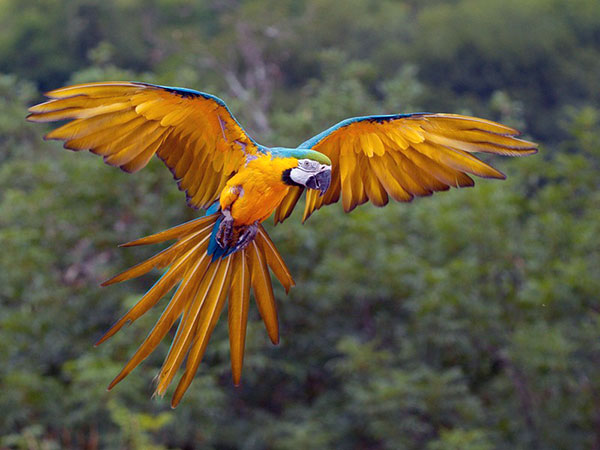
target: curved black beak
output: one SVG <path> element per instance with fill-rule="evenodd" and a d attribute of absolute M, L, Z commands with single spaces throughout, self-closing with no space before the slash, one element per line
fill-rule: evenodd
<path fill-rule="evenodd" d="M 325 167 L 319 172 L 309 178 L 306 183 L 306 187 L 320 191 L 320 196 L 324 195 L 330 185 L 331 181 L 331 170 L 329 167 Z"/>

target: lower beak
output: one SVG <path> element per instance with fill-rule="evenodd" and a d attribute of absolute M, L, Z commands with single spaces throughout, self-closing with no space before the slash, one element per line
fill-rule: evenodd
<path fill-rule="evenodd" d="M 307 187 L 312 189 L 319 190 L 321 197 L 326 192 L 330 185 L 331 181 L 331 168 L 326 168 L 308 179 L 306 185 Z"/>

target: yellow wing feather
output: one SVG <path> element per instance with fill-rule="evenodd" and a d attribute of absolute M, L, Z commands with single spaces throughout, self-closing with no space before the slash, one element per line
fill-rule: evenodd
<path fill-rule="evenodd" d="M 475 151 L 509 156 L 529 155 L 537 151 L 537 144 L 517 138 L 519 131 L 489 120 L 452 114 L 431 114 L 421 113 L 411 115 L 385 116 L 376 116 L 347 120 L 303 144 L 302 148 L 311 148 L 328 156 L 332 161 L 332 179 L 330 187 L 326 194 L 320 198 L 315 190 L 307 192 L 303 221 L 323 205 L 337 202 L 341 196 L 344 211 L 348 212 L 369 200 L 377 206 L 386 205 L 389 196 L 398 201 L 409 202 L 415 197 L 428 195 L 454 187 L 472 186 L 474 182 L 469 175 L 491 178 L 505 179 L 504 174 L 472 155 Z M 290 195 L 275 217 L 276 222 L 280 222 L 290 215 L 299 194 L 295 193 Z"/>
<path fill-rule="evenodd" d="M 300 187 L 291 187 L 281 203 L 280 203 L 275 212 L 274 215 L 275 224 L 282 222 L 289 217 L 301 196 L 304 189 Z"/>
<path fill-rule="evenodd" d="M 91 151 L 102 156 L 105 162 L 129 172 L 141 170 L 155 154 L 169 167 L 191 206 L 207 208 L 215 201 L 228 180 L 243 164 L 248 154 L 255 155 L 259 150 L 231 115 L 222 100 L 195 91 L 129 82 L 110 82 L 72 86 L 48 92 L 49 101 L 30 108 L 29 120 L 40 122 L 64 120 L 71 121 L 47 134 L 46 138 L 62 140 L 67 149 Z M 242 369 L 250 292 L 251 288 L 271 342 L 279 341 L 276 305 L 270 275 L 271 270 L 287 292 L 294 284 L 289 270 L 261 224 L 255 239 L 246 249 L 215 261 L 206 253 L 217 213 L 129 243 L 123 246 L 145 245 L 177 238 L 175 244 L 102 284 L 107 285 L 140 276 L 155 268 L 168 268 L 163 276 L 97 343 L 103 342 L 129 322 L 137 320 L 177 285 L 172 299 L 147 337 L 109 386 L 113 388 L 152 352 L 179 319 L 177 330 L 158 377 L 156 393 L 163 396 L 187 356 L 186 368 L 175 390 L 171 406 L 176 406 L 191 383 L 225 302 L 229 296 L 228 318 L 233 383 L 239 384 Z M 448 114 L 416 114 L 401 116 L 376 116 L 349 120 L 308 141 L 310 147 L 327 155 L 332 160 L 332 178 L 329 190 L 322 196 L 312 189 L 307 194 L 303 221 L 323 205 L 341 200 L 346 212 L 369 200 L 379 207 L 390 200 L 407 201 L 454 187 L 474 185 L 468 174 L 492 178 L 505 178 L 502 173 L 473 156 L 473 151 L 515 156 L 536 153 L 536 145 L 517 138 L 517 130 L 484 119 Z M 275 223 L 287 219 L 304 189 L 294 186 L 275 211 Z"/>
<path fill-rule="evenodd" d="M 52 100 L 30 107 L 28 120 L 36 122 L 71 121 L 46 134 L 46 138 L 64 141 L 65 148 L 76 150 L 89 150 L 104 157 L 105 162 L 128 172 L 134 172 L 143 168 L 156 153 L 171 170 L 181 189 L 186 192 L 189 205 L 195 207 L 207 207 L 214 202 L 229 177 L 241 167 L 247 154 L 257 154 L 257 147 L 233 117 L 223 102 L 215 97 L 195 91 L 131 82 L 102 82 L 71 86 L 50 91 L 45 95 Z"/>

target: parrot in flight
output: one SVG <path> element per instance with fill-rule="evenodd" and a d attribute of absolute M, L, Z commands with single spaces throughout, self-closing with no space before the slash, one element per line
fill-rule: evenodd
<path fill-rule="evenodd" d="M 453 114 L 415 113 L 365 116 L 346 119 L 294 148 L 264 147 L 247 134 L 222 99 L 196 90 L 137 82 L 99 82 L 59 88 L 45 94 L 50 100 L 31 107 L 27 119 L 33 122 L 68 121 L 47 134 L 44 138 L 64 141 L 64 147 L 75 151 L 88 150 L 103 157 L 104 162 L 132 173 L 142 169 L 155 154 L 169 168 L 191 207 L 206 210 L 203 216 L 168 230 L 127 243 L 122 246 L 154 244 L 174 240 L 173 245 L 103 283 L 108 285 L 141 276 L 155 268 L 166 270 L 156 283 L 95 345 L 101 344 L 124 326 L 143 315 L 174 287 L 178 286 L 155 326 L 109 387 L 113 388 L 155 349 L 179 319 L 173 341 L 157 378 L 155 394 L 163 396 L 186 358 L 186 364 L 170 403 L 175 408 L 193 380 L 213 330 L 227 299 L 231 366 L 234 385 L 240 384 L 251 288 L 270 340 L 276 344 L 279 339 L 277 314 L 271 279 L 271 271 L 288 293 L 294 278 L 261 223 L 273 214 L 276 225 L 288 217 L 306 190 L 303 222 L 320 207 L 340 201 L 346 213 L 369 201 L 381 208 L 391 199 L 402 202 L 454 187 L 474 186 L 471 176 L 504 179 L 504 174 L 472 155 L 477 152 L 514 156 L 535 154 L 538 145 L 519 138 L 517 130 L 489 120 Z"/>

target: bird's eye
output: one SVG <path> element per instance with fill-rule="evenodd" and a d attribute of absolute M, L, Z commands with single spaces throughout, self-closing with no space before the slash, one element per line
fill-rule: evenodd
<path fill-rule="evenodd" d="M 299 166 L 301 168 L 307 170 L 311 170 L 313 167 L 313 162 L 309 160 L 301 160 Z"/>

